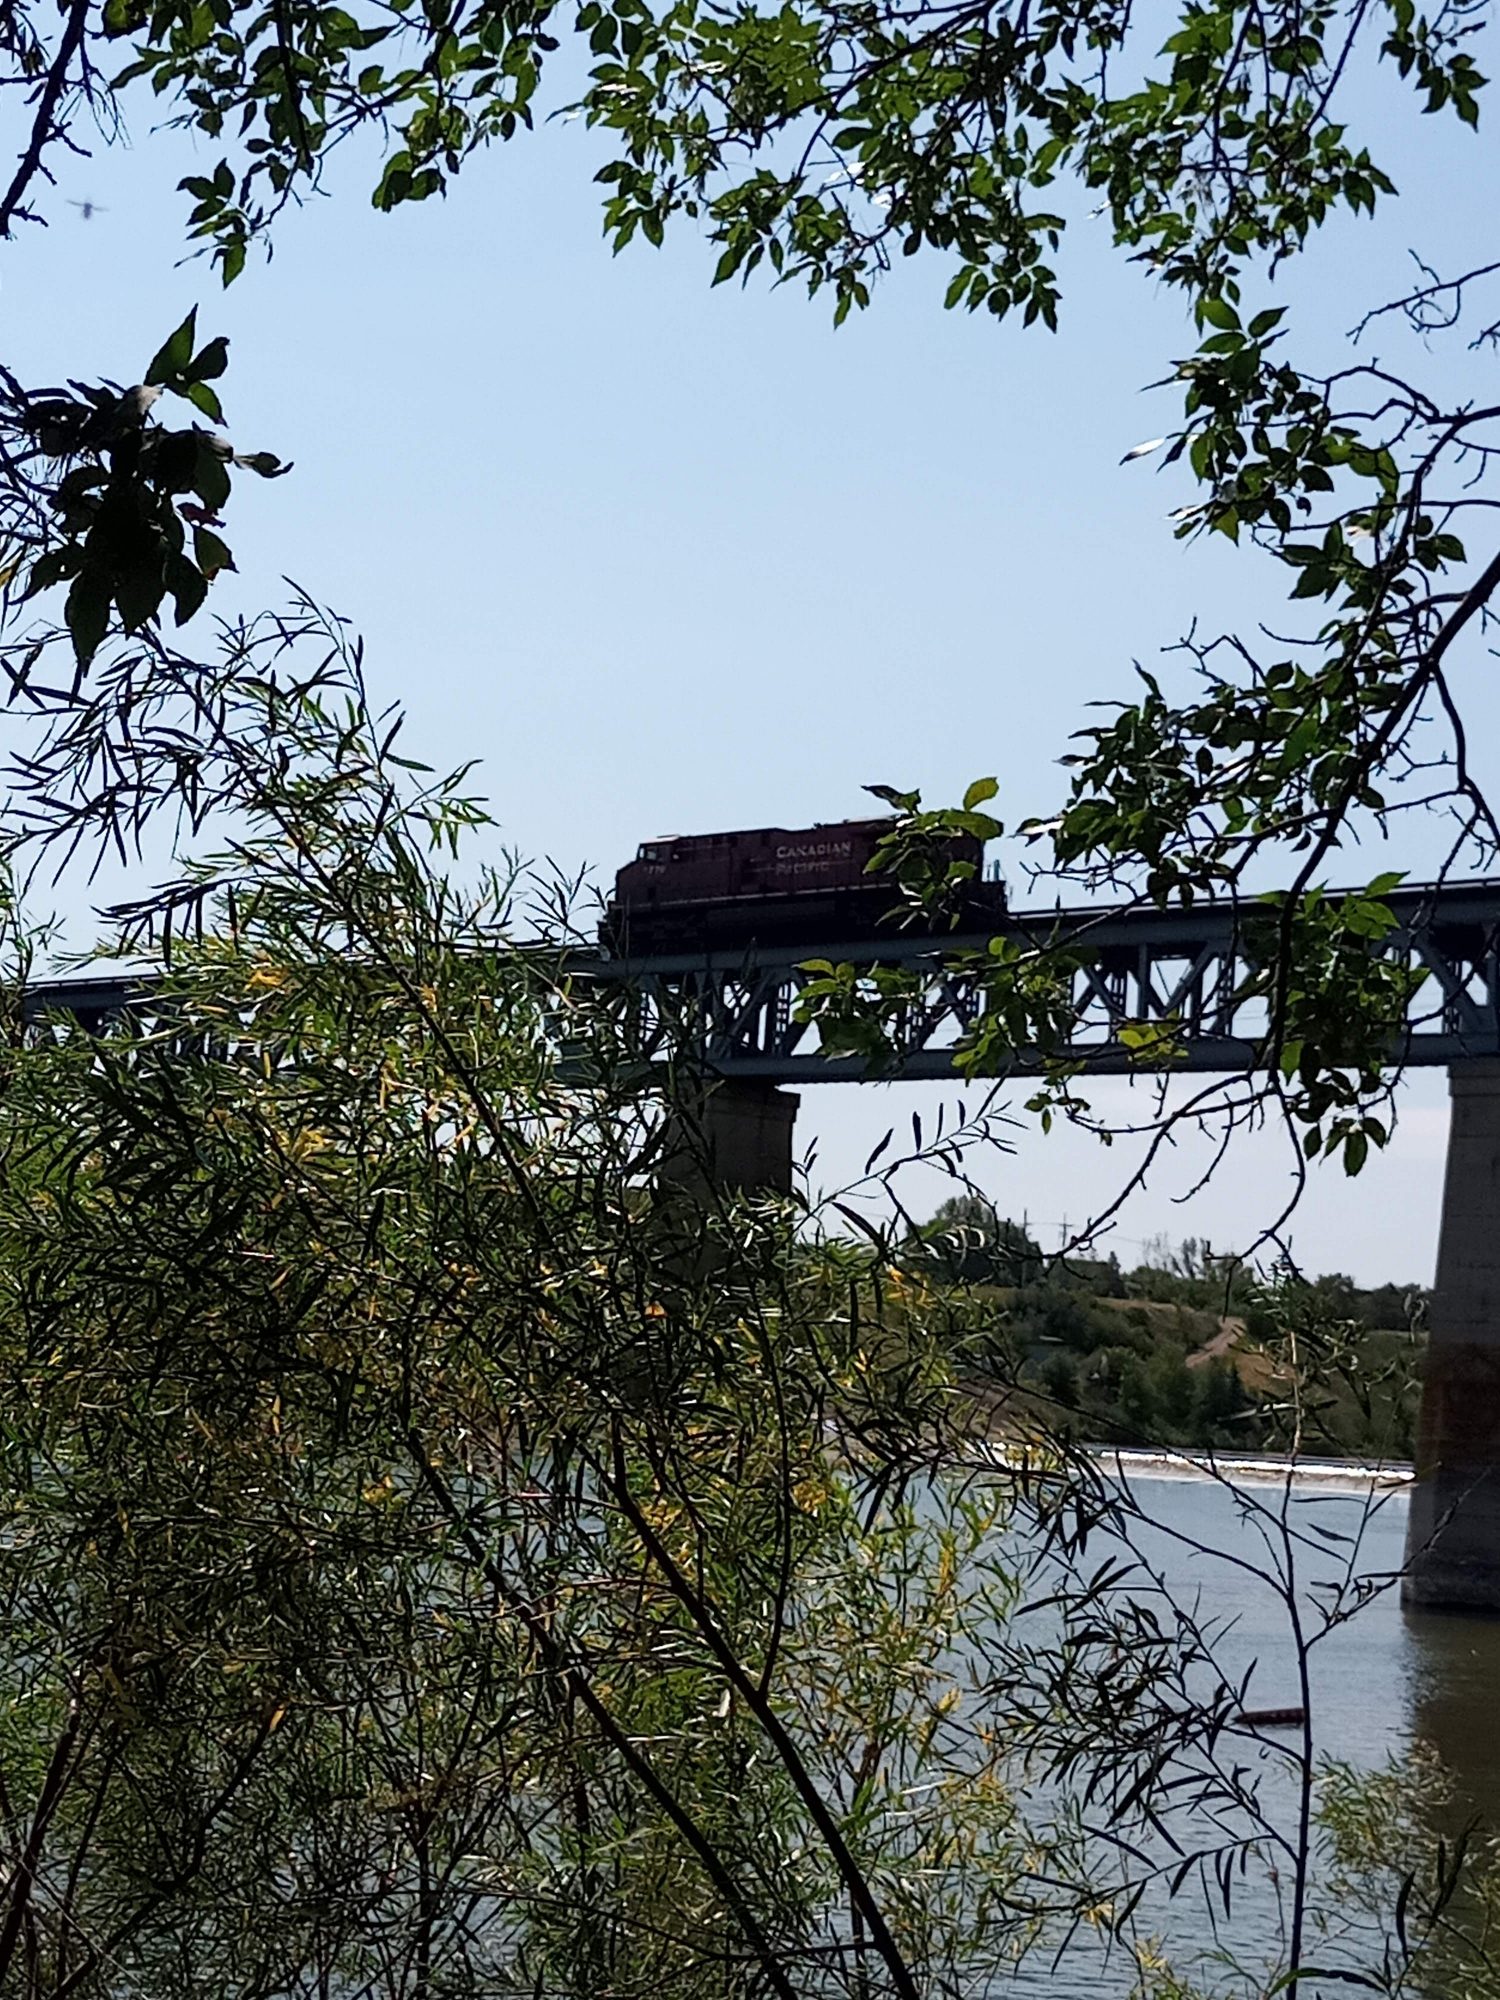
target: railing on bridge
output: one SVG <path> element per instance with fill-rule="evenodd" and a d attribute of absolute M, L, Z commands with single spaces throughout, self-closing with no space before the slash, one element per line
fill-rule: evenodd
<path fill-rule="evenodd" d="M 981 979 L 952 960 L 987 947 L 989 936 L 895 936 L 882 940 L 622 959 L 577 952 L 568 961 L 573 975 L 625 988 L 641 1040 L 649 1046 L 654 1025 L 689 1028 L 705 1064 L 721 1074 L 788 1084 L 861 1080 L 871 1074 L 862 1057 L 825 1055 L 801 1013 L 809 960 L 904 967 L 917 977 L 900 1025 L 901 1076 L 938 1079 L 953 1074 L 954 1053 L 982 1006 Z M 1253 1066 L 1266 1025 L 1265 1000 L 1253 993 L 1255 965 L 1250 939 L 1266 922 L 1266 906 L 1217 904 L 1187 911 L 1126 910 L 1010 912 L 996 930 L 1020 943 L 1066 942 L 1081 960 L 1072 977 L 1073 1034 L 1064 1053 L 1095 1074 L 1123 1074 L 1160 1066 L 1200 1072 L 1236 1071 Z M 1398 924 L 1380 944 L 1428 974 L 1412 1004 L 1399 1056 L 1410 1065 L 1439 1067 L 1500 1054 L 1500 887 L 1499 883 L 1404 887 L 1387 898 Z M 121 976 L 52 982 L 29 989 L 26 1009 L 35 1020 L 61 1011 L 95 1033 L 131 1011 L 150 1010 L 151 979 Z M 1121 1031 L 1159 1025 L 1175 1048 L 1170 1060 L 1128 1044 Z"/>

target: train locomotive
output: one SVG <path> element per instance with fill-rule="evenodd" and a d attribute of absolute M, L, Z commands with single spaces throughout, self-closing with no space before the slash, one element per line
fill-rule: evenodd
<path fill-rule="evenodd" d="M 881 840 L 891 832 L 895 820 L 888 816 L 795 829 L 771 828 L 664 838 L 642 843 L 634 860 L 619 870 L 602 932 L 606 947 L 623 955 L 696 949 L 723 950 L 740 946 L 845 941 L 891 933 L 899 892 L 890 874 L 867 872 Z M 966 900 L 992 907 L 1004 897 L 999 884 L 981 884 L 983 844 L 970 834 L 950 837 L 953 859 L 972 862 L 975 874 Z"/>

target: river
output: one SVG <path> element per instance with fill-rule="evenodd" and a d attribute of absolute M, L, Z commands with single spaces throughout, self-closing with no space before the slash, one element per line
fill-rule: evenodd
<path fill-rule="evenodd" d="M 1450 1774 L 1456 1796 L 1442 1817 L 1449 1828 L 1476 1813 L 1500 1826 L 1500 1620 L 1406 1612 L 1391 1586 L 1377 1592 L 1349 1622 L 1329 1629 L 1311 1652 L 1311 1709 L 1320 1753 L 1371 1770 L 1420 1743 L 1436 1751 Z M 1300 1703 L 1297 1659 L 1286 1604 L 1242 1566 L 1266 1561 L 1265 1509 L 1280 1510 L 1284 1483 L 1248 1468 L 1233 1486 L 1190 1473 L 1140 1466 L 1123 1469 L 1126 1490 L 1145 1518 L 1132 1536 L 1137 1572 L 1120 1590 L 1162 1605 L 1152 1574 L 1178 1604 L 1192 1603 L 1197 1620 L 1224 1628 L 1216 1656 L 1232 1677 L 1254 1663 L 1246 1707 L 1272 1709 Z M 1324 1477 L 1297 1482 L 1289 1505 L 1298 1536 L 1298 1604 L 1313 1625 L 1320 1595 L 1358 1543 L 1352 1570 L 1372 1582 L 1393 1576 L 1402 1563 L 1408 1504 L 1405 1490 Z M 1237 1894 L 1232 1923 L 1218 1931 L 1201 1892 L 1146 1900 L 1141 1913 L 1179 1971 L 1196 1974 L 1206 1993 L 1243 1995 L 1265 1990 L 1252 1976 L 1243 1983 L 1212 1957 L 1228 1938 L 1250 1967 L 1276 1958 L 1285 1920 L 1275 1888 L 1252 1878 Z M 1114 2000 L 1131 1992 L 1135 1973 L 1125 1954 L 1075 1946 L 1056 1967 L 1033 1960 L 989 1990 L 1068 2000 Z M 1249 1760 L 1260 1763 L 1277 1817 L 1295 1821 L 1295 1793 L 1275 1750 L 1250 1743 Z M 1306 2000 L 1351 1991 L 1347 1985 L 1314 1981 L 1304 1984 Z M 1270 1742 L 1298 1743 L 1301 1731 L 1269 1729 Z"/>

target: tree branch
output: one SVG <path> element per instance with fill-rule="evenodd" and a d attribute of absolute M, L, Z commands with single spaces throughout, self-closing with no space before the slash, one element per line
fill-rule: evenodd
<path fill-rule="evenodd" d="M 418 1433 L 409 1432 L 407 1442 L 419 1474 L 449 1521 L 457 1528 L 479 1570 L 527 1632 L 543 1658 L 590 1715 L 603 1734 L 671 1820 L 725 1900 L 779 2000 L 799 2000 L 785 1970 L 725 1862 L 684 1807 L 603 1702 L 589 1678 L 542 1619 L 513 1588 L 496 1561 L 485 1551 L 444 1480 L 440 1477 Z"/>
<path fill-rule="evenodd" d="M 63 35 L 41 91 L 28 142 L 9 187 L 0 202 L 0 237 L 9 235 L 22 200 L 33 178 L 44 170 L 41 159 L 48 144 L 58 136 L 55 122 L 57 107 L 68 86 L 68 71 L 81 45 L 88 16 L 89 0 L 71 0 Z"/>
<path fill-rule="evenodd" d="M 75 1704 L 55 1747 L 41 1790 L 27 1841 L 9 1885 L 9 1906 L 0 1935 L 0 1982 L 4 1981 L 23 1927 L 49 1821 L 64 1788 L 69 1766 L 81 1725 L 81 1709 Z"/>

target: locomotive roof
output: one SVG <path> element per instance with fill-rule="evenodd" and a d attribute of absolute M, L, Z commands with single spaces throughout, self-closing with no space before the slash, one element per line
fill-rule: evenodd
<path fill-rule="evenodd" d="M 818 822 L 810 826 L 792 828 L 773 826 L 724 830 L 687 834 L 663 834 L 652 837 L 650 844 L 667 844 L 681 841 L 730 840 L 772 834 L 789 836 L 854 827 L 886 824 L 897 816 L 893 813 L 885 815 L 869 815 L 832 822 Z"/>

